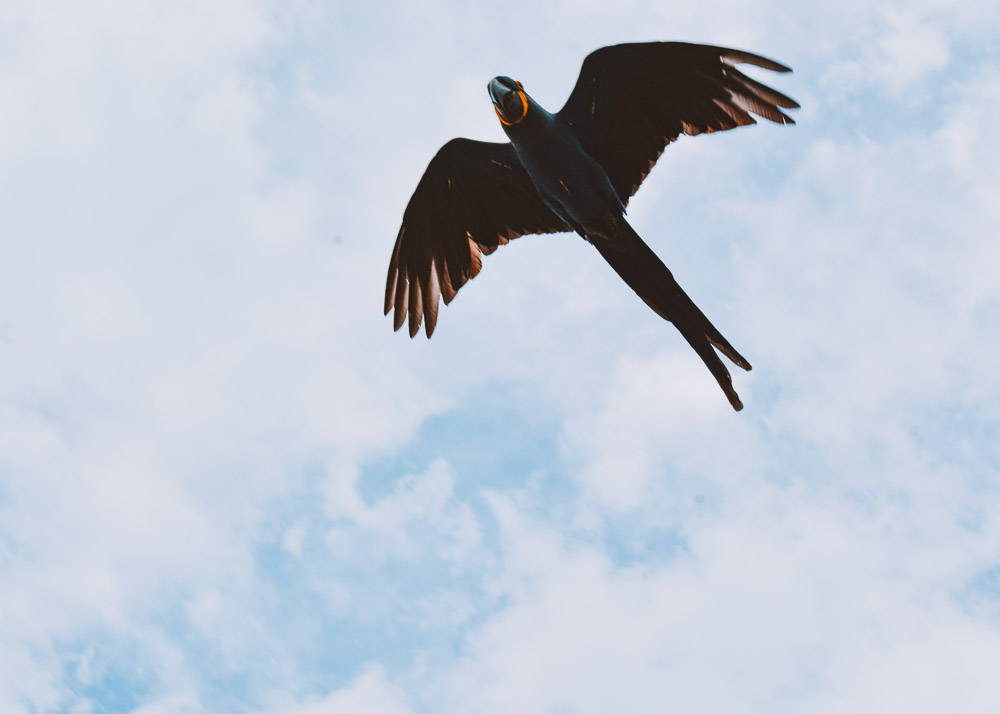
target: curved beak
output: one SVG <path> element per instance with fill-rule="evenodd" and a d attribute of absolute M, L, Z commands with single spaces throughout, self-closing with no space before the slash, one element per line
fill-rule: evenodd
<path fill-rule="evenodd" d="M 496 112 L 502 123 L 508 126 L 521 122 L 526 116 L 528 109 L 528 100 L 523 90 L 518 83 L 508 77 L 497 76 L 488 83 L 488 91 L 495 108 Z"/>
<path fill-rule="evenodd" d="M 494 105 L 499 109 L 503 110 L 503 97 L 508 94 L 512 90 L 503 83 L 501 77 L 494 77 L 488 84 L 488 91 Z"/>

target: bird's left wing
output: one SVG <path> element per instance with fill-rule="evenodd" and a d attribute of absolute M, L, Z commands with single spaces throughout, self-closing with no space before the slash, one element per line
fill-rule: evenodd
<path fill-rule="evenodd" d="M 409 335 L 414 337 L 424 319 L 426 335 L 430 337 L 436 325 L 439 297 L 449 304 L 457 291 L 481 270 L 481 257 L 520 235 L 568 231 L 569 227 L 545 206 L 510 144 L 490 143 L 458 138 L 445 144 L 429 164 L 406 208 L 389 265 L 384 306 L 385 315 L 394 308 L 394 329 L 398 330 L 409 316 Z"/>
<path fill-rule="evenodd" d="M 751 113 L 781 124 L 795 124 L 780 108 L 798 108 L 797 102 L 736 70 L 736 64 L 747 63 L 778 72 L 790 72 L 788 67 L 755 54 L 719 47 L 673 42 L 618 44 L 596 50 L 585 59 L 577 83 L 558 117 L 570 125 L 586 151 L 603 166 L 622 202 L 627 204 L 665 147 L 682 133 L 692 135 L 756 123 Z"/>

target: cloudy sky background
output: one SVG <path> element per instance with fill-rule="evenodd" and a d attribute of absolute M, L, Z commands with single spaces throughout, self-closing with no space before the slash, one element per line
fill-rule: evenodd
<path fill-rule="evenodd" d="M 7 2 L 0 13 L 0 712 L 318 714 L 693 712 L 997 712 L 1000 708 L 1000 243 L 1000 7 L 992 0 L 806 3 L 726 0 L 708 7 L 670 2 L 349 3 L 345 2 Z M 570 234 L 522 239 L 490 256 L 481 275 L 441 314 L 434 340 L 409 340 L 380 315 L 386 264 L 404 207 L 429 158 L 452 136 L 502 140 L 484 85 L 494 74 L 514 75 L 548 109 L 562 106 L 586 53 L 609 43 L 677 38 L 750 49 L 794 66 L 794 75 L 753 74 L 803 103 L 795 127 L 760 126 L 678 142 L 669 149 L 631 204 L 629 218 L 703 309 L 756 368 L 733 376 L 747 409 L 737 415 L 681 336 L 646 308 L 585 243 Z"/>

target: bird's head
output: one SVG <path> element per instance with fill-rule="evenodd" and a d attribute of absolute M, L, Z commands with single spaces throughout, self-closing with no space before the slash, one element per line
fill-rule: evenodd
<path fill-rule="evenodd" d="M 488 91 L 494 105 L 496 113 L 502 124 L 506 126 L 515 125 L 523 121 L 528 112 L 529 106 L 529 101 L 520 82 L 505 76 L 498 76 L 489 82 Z"/>

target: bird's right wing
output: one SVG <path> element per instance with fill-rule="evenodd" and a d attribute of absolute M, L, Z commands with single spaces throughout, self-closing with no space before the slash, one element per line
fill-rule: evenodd
<path fill-rule="evenodd" d="M 426 335 L 431 337 L 436 323 L 439 297 L 449 304 L 457 291 L 481 270 L 481 257 L 520 235 L 568 231 L 569 227 L 545 206 L 510 144 L 490 143 L 458 138 L 445 144 L 429 164 L 406 208 L 389 265 L 384 306 L 385 315 L 394 308 L 394 329 L 399 330 L 409 315 L 409 335 L 415 336 L 424 318 Z"/>
<path fill-rule="evenodd" d="M 595 50 L 585 60 L 575 87 L 558 116 L 572 127 L 585 150 L 603 166 L 622 202 L 627 204 L 666 146 L 682 133 L 692 135 L 723 130 L 755 123 L 752 113 L 783 125 L 795 122 L 778 108 L 798 108 L 797 102 L 743 74 L 735 66 L 744 62 L 777 72 L 789 72 L 789 67 L 751 53 L 719 47 L 673 42 L 652 42 L 610 46 Z"/>

